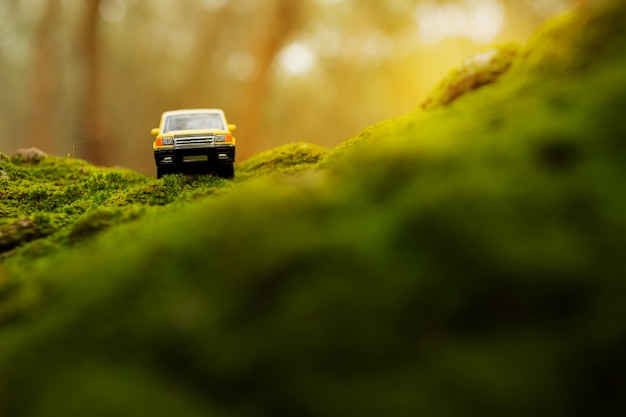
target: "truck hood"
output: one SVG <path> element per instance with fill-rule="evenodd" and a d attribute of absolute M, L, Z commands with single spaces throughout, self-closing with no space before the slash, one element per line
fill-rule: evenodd
<path fill-rule="evenodd" d="M 217 129 L 200 129 L 198 130 L 182 130 L 170 131 L 166 133 L 162 134 L 162 136 L 176 136 L 191 135 L 224 134 L 228 134 L 231 132 L 227 130 Z"/>

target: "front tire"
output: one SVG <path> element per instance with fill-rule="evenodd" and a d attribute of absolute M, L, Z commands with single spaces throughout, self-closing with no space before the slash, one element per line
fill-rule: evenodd
<path fill-rule="evenodd" d="M 164 167 L 157 167 L 157 179 L 161 179 L 164 175 L 167 175 L 171 173 L 171 172 L 168 168 Z"/>
<path fill-rule="evenodd" d="M 217 172 L 216 172 L 219 177 L 227 179 L 233 179 L 234 177 L 234 165 L 235 164 L 231 163 L 230 164 L 224 165 L 217 168 Z"/>

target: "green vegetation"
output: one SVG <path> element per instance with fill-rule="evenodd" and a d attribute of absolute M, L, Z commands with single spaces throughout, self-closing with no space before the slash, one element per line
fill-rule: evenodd
<path fill-rule="evenodd" d="M 237 170 L 238 179 L 245 180 L 262 177 L 281 177 L 297 175 L 312 170 L 326 156 L 327 152 L 325 149 L 317 145 L 305 143 L 294 143 L 280 146 L 270 151 L 260 153 L 238 165 Z"/>
<path fill-rule="evenodd" d="M 18 155 L 11 157 L 4 155 L 0 158 L 0 258 L 10 263 L 28 263 L 37 258 L 73 245 L 79 241 L 113 225 L 136 219 L 147 213 L 157 213 L 163 211 L 164 206 L 177 206 L 204 196 L 219 194 L 231 186 L 229 182 L 215 177 L 187 177 L 180 175 L 168 176 L 162 181 L 124 169 L 95 167 L 80 160 L 58 158 L 49 156 L 30 159 Z"/>
<path fill-rule="evenodd" d="M 440 82 L 421 105 L 421 109 L 432 109 L 449 104 L 454 100 L 467 93 L 493 83 L 503 74 L 507 72 L 517 56 L 519 49 L 519 45 L 512 43 L 500 45 L 470 57 L 465 60 L 457 67 L 451 70 L 447 76 L 443 78 Z"/>
<path fill-rule="evenodd" d="M 46 158 L 34 164 L 1 158 L 3 236 L 19 233 L 31 242 L 11 250 L 0 273 L 0 416 L 360 416 L 549 416 L 623 415 L 625 386 L 620 367 L 624 341 L 626 266 L 622 252 L 626 244 L 626 198 L 622 190 L 626 174 L 626 72 L 626 5 L 618 0 L 587 2 L 582 8 L 549 24 L 516 55 L 509 69 L 490 84 L 398 119 L 382 122 L 328 153 L 311 145 L 296 144 L 263 154 L 237 166 L 237 181 L 171 176 L 159 181 L 126 171 L 96 168 L 77 161 Z"/>

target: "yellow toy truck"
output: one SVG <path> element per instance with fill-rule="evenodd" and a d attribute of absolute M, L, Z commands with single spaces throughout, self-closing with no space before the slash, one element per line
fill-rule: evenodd
<path fill-rule="evenodd" d="M 228 124 L 224 112 L 220 109 L 189 109 L 181 110 L 167 111 L 163 113 L 159 127 L 151 129 L 151 134 L 156 137 L 153 143 L 153 148 L 158 178 L 174 173 L 197 174 L 214 173 L 223 178 L 234 178 L 235 140 L 232 133 L 237 127 L 232 124 Z"/>

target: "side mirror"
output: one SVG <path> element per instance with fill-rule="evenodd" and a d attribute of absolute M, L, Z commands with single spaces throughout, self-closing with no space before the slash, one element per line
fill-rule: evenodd
<path fill-rule="evenodd" d="M 152 129 L 151 130 L 151 135 L 156 136 L 157 136 L 159 132 L 159 128 L 154 128 Z"/>
<path fill-rule="evenodd" d="M 227 126 L 229 130 L 230 131 L 232 132 L 236 130 L 237 128 L 238 127 L 234 124 L 228 124 L 228 126 Z"/>

